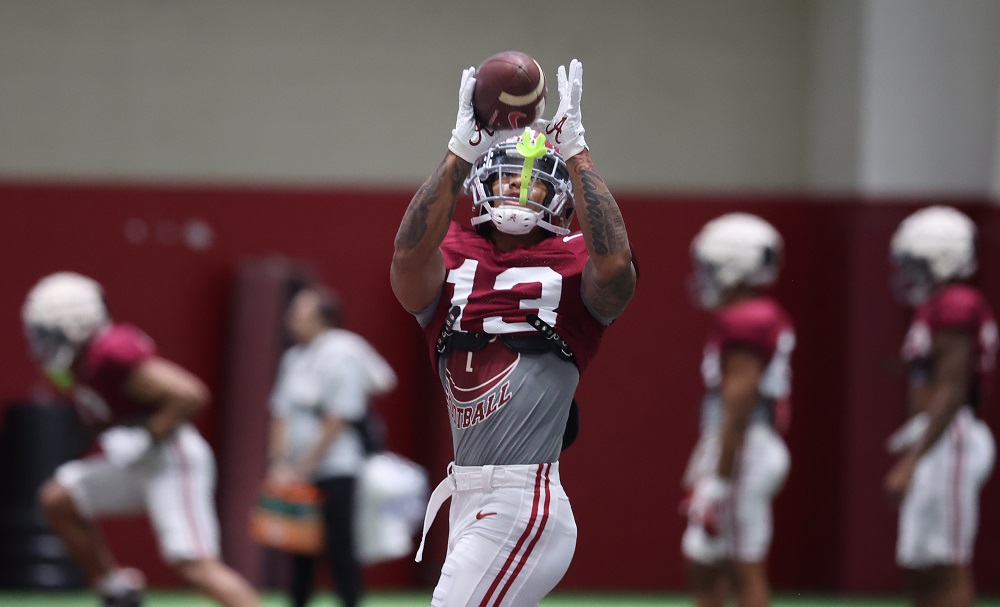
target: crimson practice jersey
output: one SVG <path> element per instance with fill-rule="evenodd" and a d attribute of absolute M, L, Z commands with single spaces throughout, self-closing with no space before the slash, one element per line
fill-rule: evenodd
<path fill-rule="evenodd" d="M 453 223 L 441 247 L 447 268 L 446 280 L 437 307 L 418 316 L 425 331 L 431 354 L 447 397 L 456 464 L 462 466 L 534 464 L 557 461 L 570 406 L 581 373 L 596 353 L 605 327 L 587 311 L 581 295 L 581 274 L 589 254 L 580 233 L 553 237 L 530 247 L 504 252 L 471 229 Z M 496 335 L 540 335 L 526 320 L 527 313 L 535 313 L 569 343 L 575 355 L 575 365 L 549 352 L 534 353 L 514 352 Z M 446 358 L 438 356 L 435 346 L 449 310 L 457 305 L 460 311 L 452 330 L 485 333 L 495 336 L 482 349 L 470 352 L 453 349 Z"/>
<path fill-rule="evenodd" d="M 970 385 L 966 403 L 975 408 L 988 396 L 991 387 L 990 383 L 998 346 L 998 329 L 993 313 L 981 292 L 975 287 L 964 284 L 950 284 L 937 289 L 928 300 L 916 308 L 914 318 L 905 338 L 902 350 L 902 358 L 912 365 L 911 383 L 924 383 L 932 372 L 933 344 L 933 334 L 941 330 L 966 332 L 975 336 L 973 367 L 970 371 L 976 379 Z"/>
<path fill-rule="evenodd" d="M 731 347 L 745 348 L 759 353 L 766 366 L 759 385 L 760 401 L 751 416 L 751 421 L 762 419 L 773 422 L 779 429 L 785 429 L 790 415 L 790 397 L 791 377 L 790 358 L 795 345 L 795 335 L 792 323 L 784 309 L 772 298 L 762 296 L 732 303 L 716 313 L 716 322 L 708 337 L 703 356 L 702 373 L 706 389 L 702 412 L 702 431 L 720 429 L 722 419 L 721 384 L 722 380 L 721 365 L 722 352 Z"/>
<path fill-rule="evenodd" d="M 114 324 L 105 328 L 92 338 L 85 350 L 72 367 L 76 383 L 73 389 L 73 396 L 86 422 L 98 426 L 108 426 L 149 414 L 149 407 L 131 400 L 124 392 L 125 382 L 132 371 L 141 363 L 157 355 L 157 348 L 152 339 L 139 329 L 129 324 Z"/>
<path fill-rule="evenodd" d="M 470 228 L 453 221 L 441 247 L 447 271 L 445 287 L 432 320 L 424 326 L 433 364 L 437 364 L 435 345 L 449 310 L 456 305 L 461 311 L 453 327 L 455 331 L 480 332 L 491 334 L 539 334 L 526 320 L 527 313 L 535 313 L 555 330 L 572 348 L 581 374 L 597 351 L 605 326 L 591 315 L 584 305 L 581 294 L 581 273 L 589 255 L 581 232 L 551 237 L 536 245 L 505 252 Z"/>

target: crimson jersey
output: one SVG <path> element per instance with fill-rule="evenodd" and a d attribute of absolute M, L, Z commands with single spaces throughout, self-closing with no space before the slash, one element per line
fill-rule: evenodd
<path fill-rule="evenodd" d="M 528 313 L 533 313 L 554 328 L 573 350 L 581 374 L 597 352 L 605 327 L 589 313 L 581 297 L 581 274 L 589 255 L 581 232 L 548 238 L 533 246 L 505 252 L 470 228 L 453 221 L 441 246 L 447 272 L 443 292 L 432 319 L 424 327 L 433 365 L 437 366 L 436 343 L 448 312 L 455 305 L 462 310 L 452 329 L 456 331 L 535 335 L 539 333 L 525 320 Z"/>
<path fill-rule="evenodd" d="M 702 429 L 718 429 L 721 422 L 722 406 L 720 393 L 722 380 L 721 358 L 724 351 L 731 347 L 745 348 L 758 353 L 766 366 L 759 384 L 760 402 L 750 418 L 771 420 L 781 429 L 785 429 L 790 412 L 791 369 L 790 360 L 795 344 L 794 328 L 788 315 L 776 301 L 768 297 L 755 297 L 728 305 L 717 312 L 713 329 L 709 333 L 703 356 L 702 373 L 707 393 L 703 403 Z"/>
<path fill-rule="evenodd" d="M 157 355 L 156 345 L 146 334 L 136 327 L 126 324 L 113 324 L 103 329 L 92 338 L 74 364 L 73 371 L 76 382 L 73 388 L 73 396 L 86 422 L 101 426 L 113 425 L 132 418 L 147 415 L 150 411 L 148 406 L 133 400 L 125 394 L 124 387 L 131 372 L 141 363 Z"/>
<path fill-rule="evenodd" d="M 915 383 L 926 381 L 932 372 L 933 348 L 933 334 L 941 330 L 965 332 L 976 336 L 973 355 L 973 367 L 970 371 L 975 379 L 970 385 L 970 391 L 966 402 L 975 408 L 988 396 L 998 345 L 998 329 L 992 310 L 979 289 L 965 284 L 949 284 L 936 289 L 928 300 L 916 308 L 913 320 L 905 338 L 902 350 L 902 358 L 912 365 L 911 381 Z"/>

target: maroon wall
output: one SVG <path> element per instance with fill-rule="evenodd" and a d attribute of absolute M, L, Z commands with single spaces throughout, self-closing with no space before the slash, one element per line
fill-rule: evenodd
<path fill-rule="evenodd" d="M 777 588 L 858 591 L 896 591 L 900 580 L 894 566 L 895 513 L 881 494 L 881 480 L 891 461 L 883 450 L 884 439 L 902 420 L 903 377 L 891 369 L 909 314 L 889 296 L 886 242 L 898 221 L 921 201 L 807 200 L 803 197 L 723 196 L 620 196 L 620 201 L 642 267 L 639 287 L 631 307 L 607 334 L 604 347 L 581 384 L 582 428 L 579 443 L 564 455 L 562 472 L 581 528 L 576 556 L 563 584 L 565 588 L 677 590 L 684 587 L 679 548 L 683 520 L 677 513 L 682 470 L 696 437 L 700 352 L 709 318 L 690 304 L 686 288 L 689 240 L 704 222 L 723 211 L 754 211 L 774 223 L 787 239 L 787 264 L 777 291 L 797 324 L 799 345 L 794 357 L 794 425 L 788 439 L 793 456 L 792 474 L 776 505 L 777 526 L 771 567 Z M 400 373 L 401 387 L 377 403 L 390 425 L 390 447 L 426 465 L 436 483 L 449 459 L 450 441 L 446 416 L 414 321 L 397 306 L 387 282 L 392 240 L 410 193 L 219 188 L 40 186 L 0 184 L 5 231 L 0 248 L 5 294 L 0 300 L 0 402 L 25 397 L 37 387 L 17 318 L 23 294 L 40 275 L 65 268 L 87 273 L 104 283 L 114 317 L 144 326 L 165 353 L 211 383 L 220 403 L 226 402 L 227 332 L 232 284 L 242 260 L 276 255 L 309 261 L 320 277 L 340 289 L 350 327 L 369 337 Z M 144 566 L 154 583 L 171 584 L 177 581 L 156 559 L 146 523 L 120 522 L 108 526 L 115 548 L 127 562 Z M 375 569 L 370 578 L 374 586 L 431 584 L 443 555 L 446 518 L 442 514 L 431 534 L 427 562 L 418 567 L 403 561 Z M 985 564 L 1000 560 L 1000 482 L 992 481 L 984 492 L 977 558 L 981 587 L 1000 591 L 1000 580 L 986 575 Z M 968 209 L 982 226 L 981 259 L 987 270 L 1000 251 L 1000 212 L 971 201 L 951 201 Z M 213 246 L 199 251 L 185 246 L 177 228 L 196 218 L 214 230 Z M 199 423 L 214 445 L 228 445 L 230 418 L 216 408 Z M 1000 274 L 983 271 L 980 282 L 1000 309 Z M 232 447 L 218 450 L 222 475 L 240 464 Z M 994 429 L 1000 428 L 1000 409 L 994 396 L 983 415 Z"/>

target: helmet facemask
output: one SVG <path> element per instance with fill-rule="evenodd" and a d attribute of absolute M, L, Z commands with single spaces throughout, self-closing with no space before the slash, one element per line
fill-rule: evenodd
<path fill-rule="evenodd" d="M 567 235 L 573 207 L 572 184 L 565 161 L 546 141 L 544 135 L 526 128 L 523 134 L 495 145 L 477 160 L 465 185 L 467 191 L 472 193 L 474 205 L 474 216 L 471 223 L 478 228 L 492 223 L 501 232 L 514 235 L 528 234 L 537 225 L 557 235 Z M 505 195 L 502 189 L 503 180 L 517 177 L 520 181 L 519 196 Z M 528 195 L 540 182 L 545 187 L 546 195 L 541 203 L 530 199 Z"/>
<path fill-rule="evenodd" d="M 71 367 L 76 356 L 79 345 L 70 340 L 57 328 L 48 327 L 38 324 L 26 324 L 25 331 L 32 355 L 40 364 L 45 374 L 56 385 L 61 388 L 65 388 L 73 383 Z"/>
<path fill-rule="evenodd" d="M 72 382 L 71 367 L 82 346 L 97 332 L 109 322 L 102 289 L 98 283 L 87 277 L 70 272 L 60 272 L 45 277 L 35 285 L 29 293 L 22 308 L 23 327 L 30 346 L 32 355 L 43 368 L 46 374 L 60 387 L 68 387 Z"/>
<path fill-rule="evenodd" d="M 891 286 L 894 296 L 901 302 L 914 307 L 925 301 L 930 295 L 936 286 L 936 282 L 927 260 L 910 255 L 893 255 L 892 260 L 895 270 L 891 279 Z"/>
<path fill-rule="evenodd" d="M 726 287 L 718 279 L 718 269 L 715 265 L 695 257 L 693 261 L 694 270 L 688 281 L 688 289 L 692 299 L 697 306 L 710 310 L 717 308 L 721 303 Z"/>

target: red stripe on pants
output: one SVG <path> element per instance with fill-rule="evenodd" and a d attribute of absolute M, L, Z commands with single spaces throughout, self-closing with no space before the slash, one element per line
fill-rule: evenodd
<path fill-rule="evenodd" d="M 172 443 L 173 449 L 179 461 L 181 478 L 183 510 L 187 521 L 192 539 L 198 556 L 207 556 L 208 552 L 201 536 L 198 531 L 198 527 L 195 514 L 193 493 L 191 486 L 190 469 L 183 451 L 177 441 Z"/>
<path fill-rule="evenodd" d="M 496 601 L 496 605 L 500 605 L 507 592 L 529 558 L 534 548 L 544 531 L 549 513 L 550 497 L 548 472 L 551 465 L 547 463 L 544 475 L 545 489 L 545 499 L 541 521 L 537 532 L 530 542 L 524 554 L 516 566 L 512 574 L 505 584 Z"/>
<path fill-rule="evenodd" d="M 543 465 L 539 463 L 536 477 L 532 510 L 527 527 L 518 540 L 514 548 L 508 557 L 501 570 L 492 583 L 487 593 L 480 604 L 480 607 L 488 607 L 491 598 L 505 575 L 511 566 L 521 548 L 531 533 L 537 517 L 540 498 L 540 493 Z"/>

